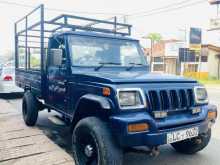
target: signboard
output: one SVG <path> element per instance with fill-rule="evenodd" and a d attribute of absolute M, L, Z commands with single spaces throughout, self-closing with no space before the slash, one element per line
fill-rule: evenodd
<path fill-rule="evenodd" d="M 200 52 L 202 47 L 201 44 L 190 44 L 190 50 L 197 52 Z"/>
<path fill-rule="evenodd" d="M 212 5 L 220 4 L 220 0 L 208 0 L 208 2 Z"/>
<path fill-rule="evenodd" d="M 190 28 L 190 50 L 199 51 L 201 51 L 202 35 L 202 30 L 199 28 Z"/>
<path fill-rule="evenodd" d="M 220 29 L 220 18 L 212 18 L 214 19 L 210 19 L 210 30 L 208 31 L 215 29 Z"/>
<path fill-rule="evenodd" d="M 182 62 L 196 62 L 196 56 L 195 51 L 191 50 L 188 48 L 180 48 L 179 51 L 179 61 Z"/>

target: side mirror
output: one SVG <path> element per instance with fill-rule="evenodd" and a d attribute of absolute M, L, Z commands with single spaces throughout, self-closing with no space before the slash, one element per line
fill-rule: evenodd
<path fill-rule="evenodd" d="M 50 49 L 50 56 L 51 64 L 54 66 L 61 66 L 62 64 L 63 57 L 63 53 L 62 49 Z"/>

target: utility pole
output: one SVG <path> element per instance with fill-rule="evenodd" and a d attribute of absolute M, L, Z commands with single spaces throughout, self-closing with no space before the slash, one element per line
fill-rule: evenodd
<path fill-rule="evenodd" d="M 178 30 L 184 32 L 184 41 L 183 39 L 184 43 L 184 49 L 183 54 L 184 52 L 184 57 L 183 60 L 184 58 L 183 72 L 181 70 L 182 76 L 184 74 L 185 70 L 185 66 L 187 58 L 188 53 L 187 46 L 187 30 L 185 27 L 184 29 L 180 29 Z"/>
<path fill-rule="evenodd" d="M 123 22 L 124 24 L 128 24 L 128 15 L 123 15 Z"/>

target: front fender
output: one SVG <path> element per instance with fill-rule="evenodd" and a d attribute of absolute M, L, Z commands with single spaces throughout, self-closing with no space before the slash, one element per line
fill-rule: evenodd
<path fill-rule="evenodd" d="M 92 102 L 91 101 L 95 103 L 99 104 L 99 106 L 103 109 L 111 109 L 112 105 L 110 99 L 109 99 L 105 97 L 100 96 L 92 94 L 87 94 L 85 95 L 84 95 L 79 99 L 78 106 L 81 104 L 82 104 L 83 101 L 88 101 Z"/>
<path fill-rule="evenodd" d="M 87 94 L 80 97 L 80 98 L 76 105 L 73 116 L 73 120 L 72 118 L 73 125 L 77 123 L 80 119 L 91 116 L 96 116 L 101 118 L 102 119 L 106 118 L 108 116 L 113 112 L 109 111 L 114 108 L 114 104 L 113 103 L 109 98 L 96 95 L 92 94 Z"/>

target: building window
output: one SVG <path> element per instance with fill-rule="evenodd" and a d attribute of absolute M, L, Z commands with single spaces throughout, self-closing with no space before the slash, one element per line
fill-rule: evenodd
<path fill-rule="evenodd" d="M 198 64 L 189 64 L 185 66 L 185 72 L 197 72 L 198 70 Z"/>
<path fill-rule="evenodd" d="M 163 62 L 163 57 L 153 57 L 153 61 L 156 62 L 160 63 Z"/>
<path fill-rule="evenodd" d="M 153 67 L 153 71 L 164 71 L 164 64 L 154 64 Z"/>
<path fill-rule="evenodd" d="M 208 62 L 208 56 L 201 56 L 201 62 Z"/>

